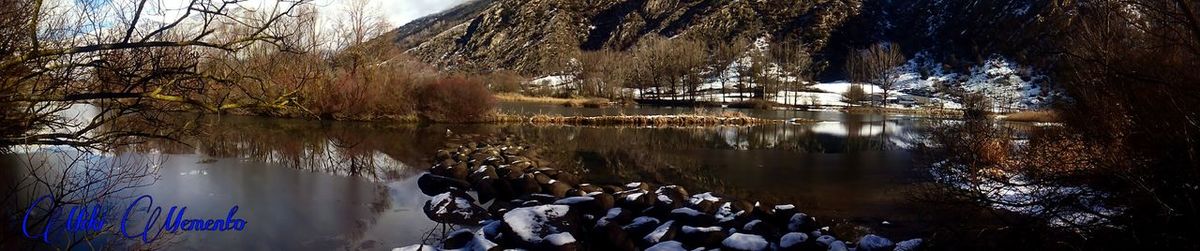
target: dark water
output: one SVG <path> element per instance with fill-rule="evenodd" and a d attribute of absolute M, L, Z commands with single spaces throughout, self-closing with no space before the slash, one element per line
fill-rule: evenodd
<path fill-rule="evenodd" d="M 816 124 L 788 124 L 746 127 L 676 128 L 635 128 L 508 125 L 390 125 L 379 123 L 335 123 L 242 117 L 226 117 L 206 122 L 204 134 L 182 139 L 185 144 L 152 141 L 118 152 L 89 157 L 97 162 L 85 165 L 100 169 L 145 163 L 151 176 L 135 179 L 147 185 L 124 190 L 122 200 L 108 201 L 123 212 L 128 200 L 142 194 L 154 195 L 155 205 L 188 205 L 188 216 L 222 219 L 233 205 L 239 206 L 238 216 L 250 222 L 244 232 L 183 233 L 166 246 L 180 250 L 251 249 L 311 250 L 348 249 L 388 249 L 427 241 L 426 234 L 435 226 L 420 210 L 427 197 L 419 192 L 414 181 L 429 166 L 428 157 L 447 142 L 450 134 L 514 134 L 545 148 L 547 157 L 558 166 L 586 170 L 588 182 L 620 184 L 636 180 L 682 185 L 694 193 L 710 191 L 743 199 L 782 204 L 793 204 L 838 230 L 881 233 L 896 239 L 927 236 L 934 230 L 922 222 L 936 222 L 939 216 L 928 214 L 928 206 L 909 196 L 923 181 L 922 171 L 914 167 L 913 154 L 906 149 L 916 144 L 924 129 L 940 121 L 911 117 L 864 116 L 826 112 L 750 111 L 753 116 L 784 119 L 798 117 L 822 120 Z M 503 109 L 511 113 L 541 112 L 582 115 L 674 113 L 680 110 L 664 108 L 569 109 L 552 106 L 504 104 Z M 51 150 L 39 149 L 7 157 L 5 165 L 25 166 L 41 164 L 57 169 L 70 165 Z M 5 168 L 2 184 L 6 187 L 23 182 L 29 168 Z M 6 216 L 25 209 L 33 193 L 18 194 L 20 203 L 5 204 Z M 6 219 L 10 231 L 19 221 Z M 7 232 L 5 239 L 21 233 Z"/>

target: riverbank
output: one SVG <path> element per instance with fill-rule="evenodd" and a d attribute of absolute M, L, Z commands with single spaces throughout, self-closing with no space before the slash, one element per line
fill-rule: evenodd
<path fill-rule="evenodd" d="M 691 193 L 680 186 L 642 182 L 594 184 L 580 178 L 582 173 L 558 169 L 538 159 L 538 148 L 510 137 L 489 137 L 446 147 L 436 152 L 433 168 L 417 181 L 421 191 L 434 198 L 425 203 L 424 211 L 429 218 L 443 224 L 482 226 L 479 231 L 460 230 L 450 234 L 433 246 L 417 245 L 405 247 L 400 250 L 483 248 L 520 248 L 536 250 L 608 250 L 721 248 L 731 250 L 846 250 L 849 246 L 862 250 L 920 250 L 923 239 L 896 242 L 873 234 L 842 240 L 814 217 L 801 212 L 799 207 L 791 204 L 770 205 L 727 197 L 709 192 Z M 490 203 L 489 209 L 480 205 Z"/>

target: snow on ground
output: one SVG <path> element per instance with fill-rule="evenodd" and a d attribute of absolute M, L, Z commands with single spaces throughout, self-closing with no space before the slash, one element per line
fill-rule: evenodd
<path fill-rule="evenodd" d="M 963 168 L 943 168 L 948 162 L 935 163 L 931 172 L 935 178 L 944 183 L 953 185 L 968 191 L 977 191 L 990 200 L 993 208 L 1029 215 L 1047 217 L 1051 224 L 1064 227 L 1075 226 L 1100 225 L 1108 223 L 1107 219 L 1120 213 L 1120 210 L 1106 206 L 1103 201 L 1107 195 L 1085 187 L 1048 184 L 1032 182 L 1022 175 L 1007 175 L 1006 180 L 983 179 L 971 178 L 975 175 L 962 173 Z"/>

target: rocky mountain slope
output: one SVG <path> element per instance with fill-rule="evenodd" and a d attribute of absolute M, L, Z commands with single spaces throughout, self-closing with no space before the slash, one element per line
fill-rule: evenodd
<path fill-rule="evenodd" d="M 862 5 L 859 0 L 818 1 L 790 1 L 662 0 L 609 0 L 591 1 L 557 0 L 477 0 L 440 14 L 424 18 L 399 28 L 391 37 L 399 45 L 423 60 L 442 66 L 472 70 L 511 69 L 530 75 L 538 75 L 565 63 L 570 55 L 580 50 L 627 49 L 649 36 L 688 37 L 709 41 L 731 41 L 736 38 L 756 39 L 762 37 L 771 37 L 773 41 L 802 40 L 811 51 L 827 51 L 835 31 L 848 20 L 859 13 Z"/>
<path fill-rule="evenodd" d="M 819 64 L 828 66 L 818 70 L 820 78 L 826 80 L 842 79 L 842 67 L 846 53 L 882 41 L 899 45 L 910 58 L 920 58 L 900 69 L 910 71 L 905 77 L 907 92 L 929 97 L 946 88 L 935 88 L 938 83 L 987 92 L 992 82 L 1008 86 L 1015 81 L 978 81 L 977 72 L 1001 60 L 1017 71 L 1002 79 L 1020 80 L 1021 91 L 1043 99 L 1049 94 L 1033 84 L 1039 77 L 1031 60 L 1055 32 L 1051 23 L 1038 14 L 1055 7 L 1052 2 L 1027 0 L 990 0 L 968 1 L 935 0 L 639 0 L 474 0 L 447 11 L 417 20 L 401 27 L 385 37 L 418 58 L 446 69 L 469 71 L 515 70 L 527 76 L 552 75 L 565 68 L 580 51 L 608 49 L 627 50 L 649 37 L 688 38 L 710 42 L 731 41 L 741 38 L 773 44 L 802 44 Z M 1014 103 L 1031 103 L 1017 99 Z"/>

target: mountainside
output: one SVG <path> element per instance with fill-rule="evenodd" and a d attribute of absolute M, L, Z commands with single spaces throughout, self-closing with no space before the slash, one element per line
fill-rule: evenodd
<path fill-rule="evenodd" d="M 1040 13 L 1054 8 L 1053 2 L 1027 0 L 990 0 L 968 1 L 934 0 L 603 0 L 586 1 L 565 0 L 475 0 L 444 12 L 420 19 L 401 27 L 386 37 L 415 57 L 446 69 L 476 72 L 515 70 L 527 76 L 544 76 L 557 74 L 567 68 L 580 52 L 605 49 L 628 50 L 650 37 L 688 38 L 711 43 L 728 42 L 739 38 L 764 42 L 766 47 L 781 44 L 800 44 L 812 57 L 819 78 L 827 80 L 845 79 L 841 68 L 848 52 L 881 42 L 899 45 L 907 56 L 916 59 L 898 70 L 906 71 L 903 91 L 921 96 L 950 96 L 944 93 L 948 86 L 962 90 L 990 92 L 994 89 L 1012 89 L 1013 83 L 1032 100 L 1018 99 L 1013 104 L 1043 103 L 1051 94 L 1039 85 L 1047 84 L 1036 69 L 1039 50 L 1054 41 L 1053 20 L 1042 19 Z M 1003 81 L 979 81 L 982 69 L 993 67 L 1002 61 L 1009 70 Z"/>
<path fill-rule="evenodd" d="M 580 50 L 616 49 L 621 50 L 630 48 L 648 36 L 689 37 L 707 41 L 731 41 L 737 38 L 755 39 L 768 36 L 774 41 L 803 41 L 811 51 L 821 52 L 826 50 L 836 29 L 859 12 L 862 5 L 859 0 L 839 1 L 735 1 L 713 0 L 614 0 L 588 1 L 562 0 L 480 0 L 400 27 L 391 37 L 399 45 L 423 60 L 443 66 L 471 70 L 512 69 L 531 75 L 538 75 L 565 63 L 569 56 Z"/>

